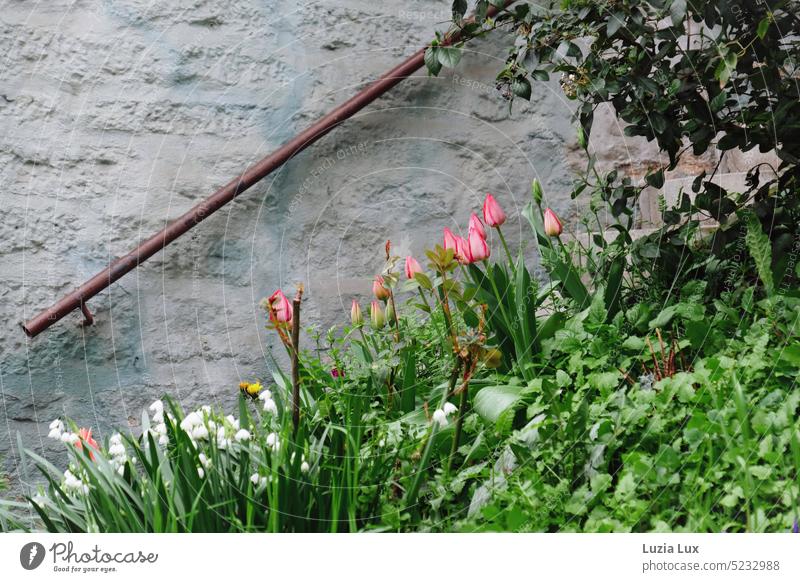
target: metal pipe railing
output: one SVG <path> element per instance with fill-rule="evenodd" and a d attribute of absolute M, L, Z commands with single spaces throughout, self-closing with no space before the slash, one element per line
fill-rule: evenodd
<path fill-rule="evenodd" d="M 420 50 L 322 118 L 278 149 L 252 166 L 206 199 L 175 220 L 162 230 L 149 238 L 129 253 L 114 261 L 105 269 L 95 275 L 72 292 L 21 326 L 28 336 L 34 337 L 76 309 L 82 309 L 86 325 L 91 325 L 93 318 L 86 304 L 88 300 L 138 266 L 226 204 L 264 178 L 347 119 L 381 96 L 424 65 L 424 54 L 427 47 Z M 443 39 L 443 44 L 451 44 L 462 39 L 458 29 Z M 488 18 L 496 15 L 501 9 L 491 6 L 487 14 Z M 503 8 L 512 4 L 515 0 L 504 2 Z"/>

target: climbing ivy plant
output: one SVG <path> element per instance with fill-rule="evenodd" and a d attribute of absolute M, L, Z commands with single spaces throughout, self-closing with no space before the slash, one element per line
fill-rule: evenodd
<path fill-rule="evenodd" d="M 454 27 L 462 27 L 466 39 L 488 29 L 502 28 L 509 33 L 508 56 L 496 79 L 502 99 L 537 99 L 536 83 L 547 81 L 557 74 L 565 97 L 574 102 L 581 144 L 589 138 L 598 106 L 609 103 L 625 126 L 625 134 L 655 141 L 668 161 L 663 167 L 651 168 L 638 187 L 616 172 L 577 181 L 573 197 L 590 186 L 593 198 L 602 198 L 615 217 L 630 215 L 644 186 L 663 187 L 665 171 L 674 169 L 685 152 L 701 155 L 713 148 L 720 151 L 720 161 L 728 150 L 776 152 L 778 165 L 760 163 L 749 169 L 744 192 L 729 192 L 713 181 L 716 171 L 698 174 L 692 184 L 693 197 L 679 196 L 678 206 L 662 209 L 665 226 L 657 246 L 673 239 L 683 246 L 686 230 L 695 228 L 691 218 L 706 216 L 725 226 L 717 231 L 711 250 L 720 258 L 747 229 L 739 221 L 738 209 L 751 207 L 772 242 L 777 284 L 781 277 L 795 275 L 787 256 L 798 236 L 800 159 L 800 8 L 799 0 L 725 0 L 710 2 L 695 0 L 566 0 L 534 2 L 473 2 L 475 22 L 464 18 L 470 6 L 465 0 L 456 0 L 453 5 Z M 458 62 L 458 48 L 437 45 L 430 48 L 425 58 L 431 75 Z M 484 16 L 490 3 L 502 8 L 492 20 Z M 641 244 L 651 254 L 663 255 L 656 246 Z M 664 269 L 674 273 L 674 259 Z M 671 256 L 668 248 L 662 257 Z"/>

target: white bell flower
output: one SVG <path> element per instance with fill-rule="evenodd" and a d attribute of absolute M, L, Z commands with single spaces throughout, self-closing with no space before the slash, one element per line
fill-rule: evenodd
<path fill-rule="evenodd" d="M 197 425 L 192 430 L 192 438 L 198 440 L 203 440 L 209 438 L 209 432 L 207 428 L 203 425 Z"/>
<path fill-rule="evenodd" d="M 278 437 L 277 433 L 273 432 L 266 436 L 266 443 L 268 447 L 272 450 L 277 452 L 280 448 L 280 441 Z"/>
<path fill-rule="evenodd" d="M 148 409 L 155 414 L 158 413 L 163 413 L 164 407 L 163 408 L 163 403 L 160 399 L 153 402 L 152 402 Z"/>
<path fill-rule="evenodd" d="M 245 429 L 240 429 L 235 433 L 234 438 L 237 442 L 241 442 L 250 440 L 251 436 L 250 432 Z"/>
<path fill-rule="evenodd" d="M 156 400 L 150 405 L 149 409 L 152 413 L 153 422 L 159 423 L 163 423 L 164 417 L 164 408 L 162 400 Z"/>
<path fill-rule="evenodd" d="M 198 457 L 201 464 L 205 469 L 209 468 L 211 464 L 211 460 L 207 458 L 207 456 L 203 453 L 199 453 Z"/>
<path fill-rule="evenodd" d="M 265 487 L 267 485 L 268 481 L 267 477 L 261 476 L 257 473 L 254 473 L 250 478 L 251 483 L 258 489 Z"/>
<path fill-rule="evenodd" d="M 270 399 L 263 400 L 263 410 L 268 413 L 272 414 L 273 416 L 277 416 L 278 412 L 277 406 L 274 400 Z"/>
<path fill-rule="evenodd" d="M 456 412 L 457 412 L 458 408 L 450 402 L 446 402 L 443 407 L 443 411 L 446 417 Z"/>
<path fill-rule="evenodd" d="M 185 432 L 190 433 L 194 427 L 202 424 L 202 419 L 199 414 L 195 412 L 191 412 L 181 421 L 180 426 Z"/>
<path fill-rule="evenodd" d="M 61 441 L 70 444 L 74 444 L 80 440 L 78 435 L 74 433 L 66 432 L 61 435 Z"/>
<path fill-rule="evenodd" d="M 432 418 L 432 422 L 437 424 L 441 427 L 446 427 L 448 423 L 447 420 L 447 416 L 442 409 L 436 409 L 433 413 Z"/>
<path fill-rule="evenodd" d="M 230 439 L 226 438 L 224 429 L 220 428 L 217 433 L 217 447 L 221 450 L 225 450 L 230 447 L 231 443 Z"/>

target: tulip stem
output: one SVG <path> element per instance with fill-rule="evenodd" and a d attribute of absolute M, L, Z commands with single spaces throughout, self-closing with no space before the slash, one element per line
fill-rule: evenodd
<path fill-rule="evenodd" d="M 293 301 L 292 336 L 292 350 L 291 357 L 292 379 L 292 415 L 294 432 L 296 433 L 298 429 L 300 420 L 300 388 L 299 365 L 299 342 L 300 320 L 300 312 L 303 289 L 302 284 L 298 289 L 297 293 Z"/>
<path fill-rule="evenodd" d="M 421 286 L 418 286 L 417 288 L 423 302 L 428 309 L 432 316 L 433 312 L 433 309 L 432 309 L 430 304 L 427 299 Z"/>
<path fill-rule="evenodd" d="M 454 353 L 458 353 L 458 341 L 453 326 L 452 317 L 449 306 L 449 300 L 446 288 L 446 284 L 447 280 L 445 271 L 441 270 L 442 280 L 442 284 L 439 289 L 440 301 L 443 311 L 445 317 L 446 325 L 449 334 L 452 341 Z"/>
<path fill-rule="evenodd" d="M 468 404 L 468 383 L 465 383 L 461 392 L 454 432 L 451 450 L 446 469 L 447 475 L 452 470 L 455 458 L 459 447 L 459 443 L 462 431 L 464 417 L 465 417 Z"/>
<path fill-rule="evenodd" d="M 507 256 L 512 273 L 516 273 L 516 269 L 514 259 L 511 254 L 505 238 L 499 225 L 496 228 L 503 247 Z"/>
<path fill-rule="evenodd" d="M 423 302 L 428 309 L 430 314 L 430 318 L 431 324 L 436 327 L 437 331 L 441 331 L 439 327 L 434 320 L 434 311 L 427 299 L 422 288 L 423 287 L 418 287 L 418 290 Z M 446 321 L 445 323 L 445 329 L 442 335 L 442 342 L 443 344 L 447 341 L 447 336 Z M 433 297 L 435 303 L 435 295 Z"/>
<path fill-rule="evenodd" d="M 399 342 L 400 340 L 400 336 L 399 319 L 395 301 L 393 292 L 390 288 L 389 293 L 389 300 L 391 304 L 394 323 L 396 334 L 396 341 Z"/>
<path fill-rule="evenodd" d="M 501 311 L 501 313 L 509 330 L 513 329 L 512 326 L 513 322 L 509 318 L 504 305 L 504 296 L 501 296 L 498 288 L 491 273 L 491 267 L 487 260 L 486 265 L 485 275 L 489 280 Z"/>
<path fill-rule="evenodd" d="M 438 431 L 439 426 L 437 422 L 432 422 L 424 449 L 420 461 L 419 469 L 414 476 L 411 487 L 408 489 L 404 503 L 406 509 L 412 509 L 416 502 L 423 477 L 427 471 L 428 464 L 432 451 L 434 438 Z M 457 382 L 461 366 L 461 360 L 456 358 L 454 368 L 450 378 L 448 388 L 443 394 L 440 404 L 440 408 L 443 407 L 449 395 L 453 390 Z"/>

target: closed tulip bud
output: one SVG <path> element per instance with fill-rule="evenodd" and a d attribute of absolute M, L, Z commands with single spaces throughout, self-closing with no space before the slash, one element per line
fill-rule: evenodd
<path fill-rule="evenodd" d="M 562 225 L 556 214 L 550 208 L 546 208 L 544 212 L 544 230 L 547 235 L 553 237 L 558 237 L 563 231 Z"/>
<path fill-rule="evenodd" d="M 276 320 L 279 322 L 283 323 L 292 321 L 293 313 L 293 309 L 291 303 L 281 290 L 278 290 L 270 296 L 268 300 L 268 305 Z"/>
<path fill-rule="evenodd" d="M 482 223 L 479 217 L 474 213 L 472 213 L 470 218 L 469 227 L 470 231 L 475 230 L 482 238 L 486 239 L 486 234 Z"/>
<path fill-rule="evenodd" d="M 413 279 L 415 274 L 423 272 L 419 262 L 411 256 L 407 256 L 405 262 L 405 274 L 408 279 Z"/>
<path fill-rule="evenodd" d="M 378 301 L 372 301 L 370 307 L 370 318 L 371 324 L 374 329 L 379 330 L 383 328 L 385 324 L 385 316 L 380 304 Z"/>
<path fill-rule="evenodd" d="M 540 183 L 538 179 L 534 179 L 532 183 L 531 189 L 533 198 L 535 203 L 539 206 L 541 205 L 543 197 L 543 192 Z"/>
<path fill-rule="evenodd" d="M 506 221 L 507 217 L 503 210 L 492 194 L 487 194 L 483 206 L 483 213 L 486 224 L 492 227 L 499 227 Z"/>
<path fill-rule="evenodd" d="M 393 302 L 387 302 L 385 313 L 386 317 L 386 321 L 391 325 L 395 323 L 396 319 L 396 315 L 394 307 Z"/>
<path fill-rule="evenodd" d="M 486 241 L 476 229 L 470 228 L 467 244 L 467 262 L 472 263 L 482 261 L 488 259 L 490 255 L 490 250 Z"/>
<path fill-rule="evenodd" d="M 384 279 L 380 276 L 376 276 L 373 282 L 372 290 L 374 295 L 378 300 L 385 301 L 389 298 L 390 292 L 388 288 L 384 286 Z"/>
<path fill-rule="evenodd" d="M 469 257 L 469 245 L 467 239 L 460 237 L 456 237 L 456 243 L 455 258 L 459 263 L 466 264 L 470 262 Z"/>
<path fill-rule="evenodd" d="M 363 315 L 359 303 L 353 299 L 351 307 L 351 321 L 352 325 L 356 327 L 360 327 L 363 323 Z"/>

